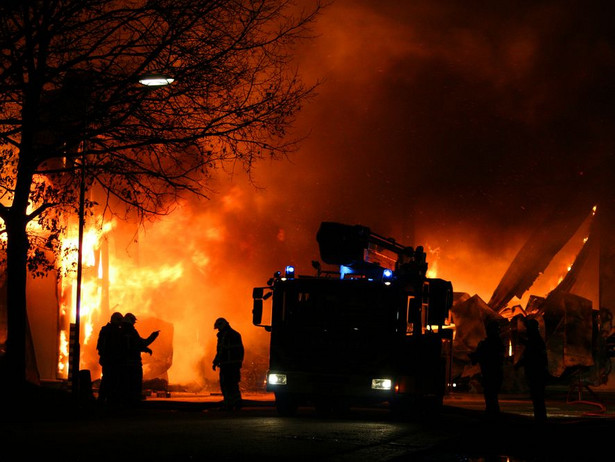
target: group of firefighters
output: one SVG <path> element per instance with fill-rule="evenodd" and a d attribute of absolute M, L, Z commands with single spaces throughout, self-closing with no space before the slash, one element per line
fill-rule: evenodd
<path fill-rule="evenodd" d="M 133 405 L 142 401 L 143 371 L 141 353 L 153 354 L 149 346 L 159 336 L 159 331 L 154 331 L 146 338 L 141 337 L 135 327 L 136 317 L 131 313 L 123 314 L 116 312 L 111 315 L 110 322 L 100 329 L 97 346 L 102 372 L 98 400 L 104 403 Z M 241 406 L 241 393 L 239 388 L 240 372 L 244 357 L 244 349 L 241 336 L 225 318 L 217 318 L 213 328 L 218 330 L 216 354 L 213 360 L 213 370 L 219 369 L 220 387 L 224 398 L 223 409 L 231 411 L 238 410 Z"/>
<path fill-rule="evenodd" d="M 526 336 L 522 341 L 524 348 L 520 359 L 515 365 L 515 369 L 523 367 L 533 406 L 535 421 L 543 423 L 547 418 L 545 402 L 545 388 L 548 375 L 548 361 L 546 345 L 540 334 L 538 321 L 526 318 L 524 322 L 526 330 Z M 503 382 L 503 367 L 505 348 L 500 336 L 500 329 L 497 321 L 490 321 L 486 327 L 486 338 L 480 341 L 475 351 L 470 354 L 470 358 L 473 364 L 480 364 L 481 380 L 485 402 L 486 415 L 491 418 L 497 418 L 500 413 L 498 398 Z"/>
<path fill-rule="evenodd" d="M 101 328 L 98 338 L 97 347 L 102 373 L 98 399 L 103 403 L 133 405 L 141 401 L 142 395 L 143 370 L 141 356 L 141 352 L 153 353 L 149 346 L 159 336 L 159 331 L 152 332 L 148 338 L 142 338 L 136 330 L 135 325 L 137 319 L 135 315 L 131 313 L 122 314 L 116 311 L 111 317 L 110 322 Z"/>

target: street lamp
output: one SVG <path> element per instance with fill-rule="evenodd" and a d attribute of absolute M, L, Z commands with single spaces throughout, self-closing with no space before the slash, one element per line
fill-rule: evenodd
<path fill-rule="evenodd" d="M 139 83 L 146 86 L 151 86 L 156 87 L 165 86 L 170 84 L 174 82 L 174 79 L 165 75 L 161 74 L 148 74 L 139 78 Z"/>
<path fill-rule="evenodd" d="M 81 305 L 83 265 L 82 261 L 83 251 L 83 240 L 85 220 L 86 167 L 85 139 L 83 139 L 81 149 L 81 170 L 79 204 L 78 241 L 77 280 L 74 334 L 73 355 L 72 362 L 69 369 L 72 375 L 72 388 L 73 396 L 78 397 L 79 391 L 80 348 L 80 317 Z M 173 78 L 160 74 L 148 74 L 139 78 L 139 84 L 150 87 L 160 87 L 169 85 L 174 82 Z"/>

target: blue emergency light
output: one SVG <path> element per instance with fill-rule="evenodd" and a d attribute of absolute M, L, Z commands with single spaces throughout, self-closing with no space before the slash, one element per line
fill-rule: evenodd
<path fill-rule="evenodd" d="M 340 279 L 344 279 L 347 274 L 351 275 L 355 272 L 349 267 L 344 265 L 340 265 Z"/>
<path fill-rule="evenodd" d="M 393 278 L 393 271 L 390 269 L 384 269 L 382 274 L 383 278 L 383 282 L 388 285 L 389 284 L 390 284 Z"/>
<path fill-rule="evenodd" d="M 285 269 L 285 275 L 287 279 L 293 279 L 295 275 L 295 270 L 294 266 L 290 265 L 287 265 Z"/>

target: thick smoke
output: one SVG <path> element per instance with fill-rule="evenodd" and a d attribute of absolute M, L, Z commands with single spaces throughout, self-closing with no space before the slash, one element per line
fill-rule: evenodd
<path fill-rule="evenodd" d="M 300 127 L 312 134 L 290 163 L 278 163 L 260 174 L 269 195 L 286 198 L 278 215 L 288 220 L 288 225 L 312 234 L 322 220 L 360 223 L 407 244 L 422 244 L 439 250 L 439 274 L 454 279 L 457 287 L 488 299 L 518 249 L 552 209 L 585 195 L 598 199 L 604 171 L 613 165 L 613 96 L 608 79 L 613 78 L 613 34 L 605 15 L 606 2 L 588 4 L 580 2 L 460 2 L 336 1 L 325 13 L 317 25 L 317 38 L 300 53 L 300 63 L 311 78 L 323 80 L 317 98 L 303 110 Z"/>

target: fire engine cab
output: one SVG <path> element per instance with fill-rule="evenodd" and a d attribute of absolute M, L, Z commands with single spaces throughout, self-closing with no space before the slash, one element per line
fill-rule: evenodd
<path fill-rule="evenodd" d="M 253 289 L 253 324 L 265 328 L 270 334 L 269 365 L 266 390 L 274 393 L 277 411 L 282 415 L 293 415 L 300 405 L 313 405 L 319 412 L 329 412 L 337 408 L 366 403 L 388 403 L 392 410 L 406 414 L 436 409 L 441 406 L 446 387 L 447 373 L 447 353 L 451 347 L 451 331 L 445 325 L 452 302 L 452 285 L 449 281 L 426 277 L 427 268 L 426 255 L 421 247 L 403 247 L 393 240 L 380 237 L 365 226 L 323 222 L 316 235 L 322 261 L 334 267 L 335 271 L 323 271 L 319 262 L 312 262 L 317 275 L 305 276 L 296 274 L 293 266 L 287 267 L 284 273 L 276 272 L 267 285 Z M 263 324 L 265 301 L 270 312 Z"/>

